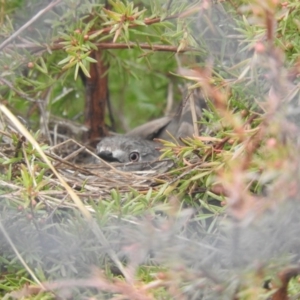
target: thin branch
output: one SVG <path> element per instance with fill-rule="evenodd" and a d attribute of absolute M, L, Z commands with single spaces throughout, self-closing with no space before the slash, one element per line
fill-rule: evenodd
<path fill-rule="evenodd" d="M 95 43 L 95 46 L 99 49 L 129 49 L 133 48 L 138 47 L 142 49 L 146 49 L 156 51 L 168 52 L 172 52 L 176 53 L 177 52 L 181 53 L 188 52 L 201 52 L 201 50 L 194 48 L 189 47 L 189 48 L 182 49 L 178 51 L 178 47 L 176 46 L 164 45 L 152 45 L 145 43 L 137 44 L 132 42 L 128 43 L 119 43 L 106 42 L 102 43 Z M 54 45 L 46 47 L 47 46 L 42 46 L 31 43 L 23 43 L 21 44 L 15 44 L 14 47 L 17 48 L 27 49 L 31 49 L 33 54 L 34 53 L 40 51 L 44 49 L 46 50 L 50 49 L 55 51 L 56 50 L 60 50 L 64 48 L 64 45 L 58 44 L 60 43 L 55 43 Z"/>
<path fill-rule="evenodd" d="M 193 127 L 194 132 L 194 136 L 199 136 L 198 120 L 196 110 L 195 102 L 194 93 L 192 93 L 190 99 L 189 98 L 191 111 Z"/>
<path fill-rule="evenodd" d="M 17 257 L 21 263 L 27 271 L 31 276 L 36 283 L 43 289 L 44 289 L 44 285 L 41 282 L 37 277 L 33 271 L 28 265 L 23 258 L 21 254 L 15 246 L 14 242 L 13 242 L 8 234 L 5 229 L 3 225 L 0 220 L 0 229 L 2 233 L 8 242 L 15 253 Z"/>
<path fill-rule="evenodd" d="M 11 42 L 22 32 L 38 19 L 44 14 L 49 11 L 52 7 L 56 6 L 58 3 L 62 1 L 63 0 L 56 0 L 40 11 L 32 18 L 26 23 L 21 27 L 13 34 L 0 45 L 0 50 L 4 49 L 7 45 Z"/>
<path fill-rule="evenodd" d="M 181 13 L 172 15 L 166 17 L 162 20 L 160 17 L 151 19 L 145 18 L 144 21 L 145 25 L 150 25 L 164 21 L 174 19 L 181 18 L 199 11 L 202 7 L 195 6 Z M 143 49 L 148 49 L 156 51 L 174 52 L 179 52 L 181 53 L 190 51 L 197 52 L 201 51 L 194 48 L 188 48 L 182 49 L 178 51 L 178 47 L 174 46 L 163 45 L 159 45 L 139 44 L 139 47 Z M 6 46 L 10 42 L 17 37 L 20 32 L 21 32 L 29 26 L 41 15 L 48 10 L 61 1 L 62 0 L 57 0 L 41 11 L 37 15 L 24 25 L 9 38 L 3 42 L 0 46 L 0 50 Z M 100 49 L 123 49 L 137 47 L 136 43 L 121 43 L 117 44 L 113 43 L 94 43 Z M 45 48 L 31 43 L 26 44 L 17 44 L 13 46 L 20 48 L 34 48 L 33 52 L 39 51 Z M 44 46 L 48 49 L 55 50 L 61 50 L 64 46 L 60 44 L 61 40 L 56 40 L 58 41 L 54 41 L 53 46 Z M 109 33 L 114 27 L 110 26 L 102 29 L 102 33 Z M 134 23 L 129 25 L 130 28 L 135 27 L 140 25 Z M 97 31 L 92 31 L 87 34 L 91 35 Z"/>
<path fill-rule="evenodd" d="M 15 88 L 13 84 L 4 78 L 2 77 L 0 77 L 0 82 L 4 83 L 3 84 L 7 86 L 12 90 L 18 95 L 26 100 L 30 102 L 36 103 L 38 102 L 42 102 L 42 100 L 36 100 L 30 97 L 26 94 L 25 93 L 20 91 Z"/>

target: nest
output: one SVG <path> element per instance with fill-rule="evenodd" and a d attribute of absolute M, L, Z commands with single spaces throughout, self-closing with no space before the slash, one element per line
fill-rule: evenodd
<path fill-rule="evenodd" d="M 106 196 L 111 193 L 111 189 L 117 189 L 121 192 L 128 192 L 132 189 L 142 192 L 147 192 L 149 187 L 153 187 L 168 179 L 167 171 L 174 165 L 173 161 L 169 159 L 159 161 L 139 163 L 108 163 L 104 161 L 80 143 L 70 139 L 67 141 L 50 148 L 49 153 L 51 157 L 55 162 L 54 165 L 69 185 L 76 189 L 83 187 L 87 191 L 91 192 L 90 196 Z M 66 151 L 66 148 L 73 149 L 77 147 L 75 152 Z M 61 152 L 70 153 L 63 157 L 61 156 Z"/>
<path fill-rule="evenodd" d="M 167 172 L 175 163 L 171 160 L 164 160 L 145 163 L 129 163 L 125 164 L 115 163 L 108 163 L 102 160 L 86 147 L 72 139 L 68 139 L 44 151 L 54 167 L 63 179 L 76 193 L 86 205 L 91 198 L 94 201 L 110 198 L 113 189 L 117 190 L 121 195 L 135 190 L 142 194 L 148 192 L 149 188 L 159 188 L 160 184 L 168 181 L 171 177 Z M 32 146 L 26 142 L 25 138 L 16 133 L 6 129 L 0 145 L 0 155 L 2 162 L 2 179 L 0 183 L 2 187 L 2 198 L 13 200 L 18 203 L 24 203 L 24 199 L 29 199 L 36 203 L 43 203 L 49 208 L 53 209 L 57 208 L 75 206 L 60 181 L 46 165 Z M 30 176 L 31 183 L 25 184 L 25 176 Z"/>

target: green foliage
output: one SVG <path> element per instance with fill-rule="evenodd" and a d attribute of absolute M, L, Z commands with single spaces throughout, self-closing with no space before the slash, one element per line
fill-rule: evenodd
<path fill-rule="evenodd" d="M 163 141 L 162 158 L 172 158 L 176 166 L 164 174 L 156 174 L 152 179 L 152 185 L 140 174 L 129 175 L 133 181 L 142 180 L 140 189 L 131 186 L 119 172 L 108 182 L 101 181 L 104 177 L 89 170 L 82 174 L 69 163 L 63 166 L 48 146 L 42 146 L 42 150 L 52 154 L 52 162 L 84 202 L 86 209 L 92 213 L 92 219 L 85 218 L 42 159 L 36 148 L 17 134 L 8 121 L 1 127 L 0 222 L 1 227 L 0 260 L 0 296 L 20 290 L 27 284 L 32 285 L 51 280 L 90 278 L 89 286 L 81 285 L 83 281 L 63 282 L 78 297 L 112 298 L 117 297 L 144 299 L 150 295 L 157 299 L 201 299 L 206 295 L 212 299 L 223 297 L 245 299 L 265 299 L 275 292 L 262 289 L 262 283 L 270 278 L 276 282 L 279 271 L 294 263 L 298 253 L 293 252 L 298 243 L 299 213 L 296 205 L 281 218 L 274 213 L 276 204 L 298 196 L 299 164 L 298 127 L 288 119 L 291 110 L 296 114 L 299 97 L 299 1 L 293 0 L 281 4 L 274 1 L 243 1 L 217 2 L 208 7 L 208 2 L 170 0 L 131 1 L 111 0 L 105 8 L 105 1 L 86 1 L 66 0 L 50 10 L 25 30 L 11 43 L 0 51 L 0 98 L 15 114 L 24 116 L 34 130 L 38 130 L 50 115 L 83 122 L 85 83 L 81 75 L 90 76 L 89 67 L 97 61 L 91 56 L 92 50 L 103 49 L 105 61 L 109 64 L 109 89 L 118 131 L 122 132 L 153 118 L 163 115 L 168 87 L 173 83 L 174 105 L 183 98 L 181 85 L 188 86 L 188 92 L 199 87 L 208 105 L 203 111 L 200 134 L 177 142 Z M 46 5 L 44 1 L 5 1 L 0 11 L 1 42 L 8 38 Z M 289 294 L 299 293 L 299 285 L 293 278 L 289 287 Z M 32 295 L 29 299 L 53 299 L 51 294 Z M 90 179 L 95 176 L 99 185 L 93 186 Z M 101 269 L 101 275 L 91 268 Z"/>

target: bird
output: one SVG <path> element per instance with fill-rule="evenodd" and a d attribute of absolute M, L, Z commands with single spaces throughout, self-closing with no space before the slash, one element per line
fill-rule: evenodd
<path fill-rule="evenodd" d="M 163 117 L 149 122 L 135 128 L 126 134 L 106 137 L 99 142 L 96 149 L 96 154 L 102 159 L 108 162 L 131 163 L 138 163 L 151 162 L 157 160 L 161 154 L 159 150 L 163 145 L 157 140 L 161 139 L 171 141 L 175 139 L 179 142 L 181 138 L 191 137 L 194 132 L 193 118 L 192 117 L 190 101 L 183 101 L 177 112 L 173 117 Z M 197 97 L 194 109 L 197 120 L 200 119 L 205 102 L 202 97 Z"/>
<path fill-rule="evenodd" d="M 108 162 L 130 163 L 145 162 L 150 162 L 156 160 L 160 155 L 159 149 L 159 144 L 155 142 L 138 137 L 120 136 L 112 136 L 103 138 L 97 145 L 96 153 L 99 157 Z"/>

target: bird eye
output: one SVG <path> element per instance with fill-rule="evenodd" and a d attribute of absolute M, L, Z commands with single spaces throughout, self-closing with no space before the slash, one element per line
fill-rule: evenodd
<path fill-rule="evenodd" d="M 129 160 L 132 162 L 137 162 L 138 161 L 140 156 L 138 152 L 131 152 L 129 155 Z"/>

